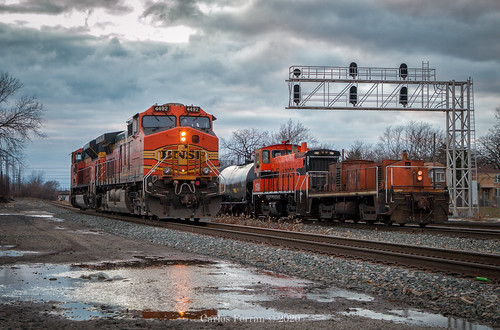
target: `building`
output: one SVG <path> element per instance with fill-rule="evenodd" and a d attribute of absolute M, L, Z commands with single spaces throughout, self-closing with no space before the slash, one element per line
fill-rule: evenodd
<path fill-rule="evenodd" d="M 429 177 L 434 185 L 438 187 L 446 187 L 446 166 L 441 163 L 437 162 L 425 162 L 424 165 L 429 168 Z"/>
<path fill-rule="evenodd" d="M 478 184 L 479 206 L 483 207 L 486 206 L 490 206 L 497 207 L 500 197 L 500 170 L 496 169 L 486 168 L 478 168 Z"/>

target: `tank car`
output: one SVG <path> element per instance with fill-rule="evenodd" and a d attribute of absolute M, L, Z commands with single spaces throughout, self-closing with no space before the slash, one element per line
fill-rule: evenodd
<path fill-rule="evenodd" d="M 237 165 L 229 166 L 222 170 L 220 176 L 220 189 L 222 197 L 220 213 L 225 214 L 251 214 L 253 210 L 252 200 L 253 182 L 255 178 L 254 165 L 253 163 L 242 165 Z"/>
<path fill-rule="evenodd" d="M 71 205 L 84 209 L 89 208 L 104 211 L 135 214 L 143 216 L 154 216 L 162 218 L 197 218 L 215 214 L 218 209 L 218 139 L 213 130 L 213 122 L 216 118 L 197 106 L 187 106 L 177 103 L 155 105 L 129 119 L 125 130 L 103 134 L 72 153 L 71 176 Z"/>

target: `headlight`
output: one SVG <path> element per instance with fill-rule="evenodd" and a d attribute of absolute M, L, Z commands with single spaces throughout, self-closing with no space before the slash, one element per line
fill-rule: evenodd
<path fill-rule="evenodd" d="M 202 172 L 204 175 L 208 175 L 210 172 L 210 168 L 206 167 L 205 166 L 202 170 Z"/>
<path fill-rule="evenodd" d="M 423 180 L 423 171 L 419 170 L 417 173 L 417 181 L 420 182 Z"/>
<path fill-rule="evenodd" d="M 163 173 L 166 175 L 167 175 L 171 174 L 172 170 L 170 167 L 166 167 L 163 169 Z"/>

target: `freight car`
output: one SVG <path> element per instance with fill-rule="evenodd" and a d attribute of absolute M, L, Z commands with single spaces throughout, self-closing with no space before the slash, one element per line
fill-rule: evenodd
<path fill-rule="evenodd" d="M 309 150 L 304 142 L 300 147 L 285 143 L 265 147 L 254 151 L 255 162 L 241 167 L 229 167 L 222 172 L 221 189 L 223 196 L 223 212 L 250 212 L 255 216 L 265 216 L 282 217 L 290 216 L 341 221 L 351 219 L 355 221 L 394 223 L 402 225 L 406 223 L 415 223 L 424 226 L 429 223 L 440 223 L 447 220 L 449 196 L 445 188 L 432 185 L 428 169 L 421 160 L 409 160 L 405 152 L 401 160 L 384 160 L 378 163 L 366 160 L 355 160 L 339 162 L 340 152 L 332 150 Z"/>
<path fill-rule="evenodd" d="M 141 216 L 165 218 L 197 218 L 215 214 L 219 207 L 218 195 L 218 139 L 213 130 L 213 122 L 216 118 L 197 106 L 187 106 L 177 103 L 154 105 L 142 113 L 138 113 L 128 120 L 126 130 L 102 134 L 71 154 L 71 202 L 73 206 L 84 209 L 91 208 L 101 211 L 136 214 Z"/>

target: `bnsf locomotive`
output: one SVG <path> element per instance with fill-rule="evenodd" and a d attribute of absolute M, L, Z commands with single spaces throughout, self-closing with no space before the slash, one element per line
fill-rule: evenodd
<path fill-rule="evenodd" d="M 102 211 L 137 214 L 143 216 L 198 218 L 216 213 L 220 204 L 212 202 L 218 195 L 218 139 L 213 130 L 213 122 L 216 118 L 196 106 L 187 106 L 175 103 L 155 105 L 143 112 L 135 115 L 127 122 L 127 130 L 103 134 L 72 153 L 71 176 L 71 205 L 84 209 L 91 208 Z"/>
<path fill-rule="evenodd" d="M 254 163 L 240 166 L 230 166 L 221 172 L 222 213 L 244 213 L 262 216 L 282 217 L 289 216 L 342 221 L 346 219 L 357 221 L 395 223 L 414 223 L 424 226 L 429 223 L 441 223 L 448 219 L 448 191 L 443 187 L 434 186 L 429 177 L 429 167 L 424 166 L 424 161 L 407 159 L 406 152 L 401 160 L 384 160 L 379 163 L 366 160 L 355 160 L 339 162 L 340 152 L 331 150 L 309 150 L 304 142 L 301 146 L 284 143 L 255 150 Z"/>

